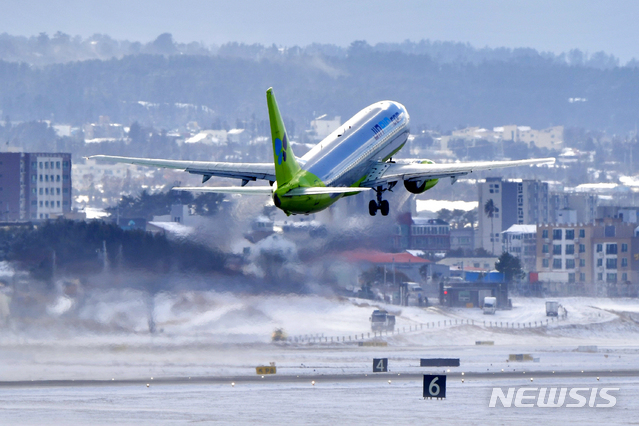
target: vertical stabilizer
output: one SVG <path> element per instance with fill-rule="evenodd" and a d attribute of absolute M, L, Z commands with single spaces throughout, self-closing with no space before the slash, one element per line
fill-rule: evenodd
<path fill-rule="evenodd" d="M 290 143 L 272 88 L 267 89 L 267 100 L 273 147 L 275 170 L 278 187 L 281 187 L 287 183 L 299 172 L 300 168 L 293 153 Z"/>

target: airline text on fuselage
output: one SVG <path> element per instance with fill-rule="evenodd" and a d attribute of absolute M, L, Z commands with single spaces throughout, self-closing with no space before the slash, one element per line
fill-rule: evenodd
<path fill-rule="evenodd" d="M 384 129 L 388 127 L 391 124 L 398 124 L 401 114 L 400 112 L 397 112 L 389 118 L 385 118 L 380 121 L 374 126 L 370 129 L 375 133 L 375 139 L 377 139 L 383 135 L 384 135 Z"/>

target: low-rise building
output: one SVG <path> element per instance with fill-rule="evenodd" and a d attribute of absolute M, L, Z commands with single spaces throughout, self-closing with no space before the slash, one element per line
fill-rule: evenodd
<path fill-rule="evenodd" d="M 539 148 L 545 148 L 559 150 L 563 149 L 563 142 L 564 126 L 555 126 L 548 128 L 539 130 L 533 129 L 529 126 L 505 125 L 506 126 L 495 127 L 491 130 L 478 127 L 471 127 L 453 131 L 450 135 L 441 137 L 441 150 L 448 149 L 449 141 L 456 140 L 475 141 L 480 139 L 492 142 L 510 141 L 517 142 L 524 142 L 530 147 L 535 146 Z"/>
<path fill-rule="evenodd" d="M 435 273 L 446 274 L 446 269 L 436 270 L 434 262 L 418 257 L 406 252 L 396 253 L 389 253 L 372 250 L 357 250 L 340 253 L 340 258 L 351 263 L 365 264 L 364 268 L 377 267 L 383 268 L 385 272 L 385 283 L 389 285 L 391 284 L 399 284 L 396 278 L 396 273 L 401 272 L 413 282 L 424 282 Z"/>
<path fill-rule="evenodd" d="M 471 251 L 475 249 L 475 235 L 477 230 L 473 228 L 467 227 L 468 228 L 450 229 L 450 250 L 456 250 L 460 249 L 464 252 Z"/>
<path fill-rule="evenodd" d="M 411 214 L 407 213 L 401 216 L 399 222 L 395 229 L 395 234 L 393 242 L 394 247 L 401 250 L 416 249 L 429 253 L 444 253 L 450 251 L 450 227 L 448 223 L 440 219 L 431 219 L 419 217 L 413 217 Z"/>
<path fill-rule="evenodd" d="M 322 140 L 339 128 L 341 124 L 341 117 L 337 116 L 332 119 L 328 119 L 326 114 L 316 118 L 316 119 L 311 121 L 310 128 L 310 136 L 317 140 Z"/>
<path fill-rule="evenodd" d="M 126 138 L 126 132 L 122 124 L 111 123 L 109 117 L 100 115 L 98 123 L 90 123 L 83 126 L 84 135 L 86 143 L 99 142 L 104 142 L 122 140 Z"/>
<path fill-rule="evenodd" d="M 498 257 L 447 257 L 437 262 L 439 264 L 446 265 L 451 268 L 463 271 L 488 272 L 495 269 L 495 264 L 498 260 Z"/>
<path fill-rule="evenodd" d="M 99 162 L 94 159 L 86 159 L 84 164 L 78 163 L 73 165 L 72 174 L 73 179 L 76 184 L 75 186 L 77 190 L 82 191 L 87 189 L 96 183 L 100 182 L 105 178 L 111 178 L 124 179 L 129 174 L 135 174 L 137 170 L 137 166 L 126 164 L 116 164 L 103 162 Z"/>
<path fill-rule="evenodd" d="M 522 267 L 525 272 L 536 271 L 537 241 L 537 225 L 522 225 L 516 224 L 501 233 L 502 237 L 502 252 L 506 252 L 519 259 L 521 263 Z"/>
<path fill-rule="evenodd" d="M 519 142 L 524 142 L 530 146 L 535 146 L 539 148 L 545 148 L 559 150 L 563 149 L 563 136 L 564 130 L 563 126 L 556 126 L 545 129 L 538 130 L 532 129 L 527 126 L 508 125 L 506 126 L 494 128 L 494 133 L 499 134 L 501 140 Z"/>
<path fill-rule="evenodd" d="M 209 145 L 218 145 L 227 143 L 228 133 L 226 130 L 203 130 L 188 138 L 183 142 L 188 144 L 192 143 L 201 143 Z"/>

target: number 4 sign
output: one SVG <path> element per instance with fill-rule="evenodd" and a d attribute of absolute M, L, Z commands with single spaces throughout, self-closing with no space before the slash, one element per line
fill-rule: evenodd
<path fill-rule="evenodd" d="M 388 358 L 385 358 L 381 359 L 373 359 L 373 372 L 387 372 L 388 370 Z"/>
<path fill-rule="evenodd" d="M 424 375 L 423 390 L 423 398 L 446 398 L 446 375 Z"/>

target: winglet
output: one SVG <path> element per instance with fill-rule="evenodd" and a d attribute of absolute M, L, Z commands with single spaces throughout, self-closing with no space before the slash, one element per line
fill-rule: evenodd
<path fill-rule="evenodd" d="M 276 178 L 279 187 L 283 186 L 291 180 L 299 171 L 300 167 L 290 145 L 290 140 L 288 137 L 272 88 L 269 88 L 266 93 L 273 146 L 273 150 Z"/>

